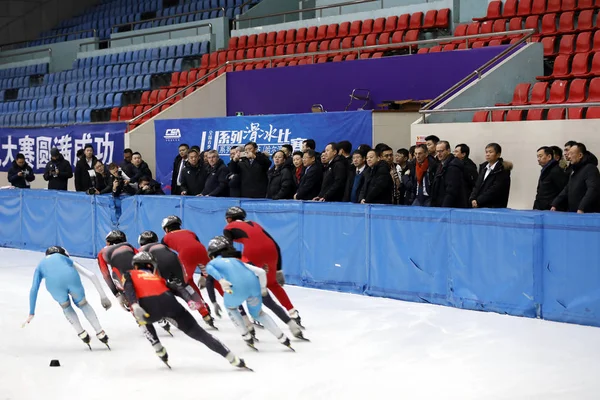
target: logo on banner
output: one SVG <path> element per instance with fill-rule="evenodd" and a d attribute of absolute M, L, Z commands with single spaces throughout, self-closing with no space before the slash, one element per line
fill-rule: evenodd
<path fill-rule="evenodd" d="M 164 139 L 168 141 L 179 141 L 181 138 L 181 134 L 180 129 L 167 129 L 165 135 L 164 134 Z"/>

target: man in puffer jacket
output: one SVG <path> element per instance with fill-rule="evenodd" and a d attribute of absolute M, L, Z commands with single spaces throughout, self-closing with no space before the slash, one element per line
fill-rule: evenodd
<path fill-rule="evenodd" d="M 8 180 L 11 184 L 13 186 L 17 188 L 28 189 L 30 188 L 30 182 L 35 180 L 35 176 L 31 167 L 27 163 L 23 154 L 22 153 L 18 153 L 15 160 L 13 162 L 11 167 L 8 171 Z"/>

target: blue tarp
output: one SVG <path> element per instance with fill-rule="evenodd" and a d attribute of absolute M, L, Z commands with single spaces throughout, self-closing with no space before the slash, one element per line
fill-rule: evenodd
<path fill-rule="evenodd" d="M 296 285 L 510 314 L 600 327 L 600 215 L 593 215 L 507 210 L 465 210 L 307 202 L 159 196 L 138 196 L 115 199 L 110 196 L 89 196 L 85 194 L 42 190 L 0 190 L 0 246 L 41 251 L 54 244 L 65 246 L 73 256 L 94 257 L 104 245 L 104 237 L 112 229 L 122 229 L 134 245 L 143 230 L 154 230 L 162 238 L 161 220 L 174 213 L 183 219 L 185 228 L 193 230 L 205 244 L 213 237 L 222 233 L 225 210 L 237 204 L 247 209 L 248 219 L 259 222 L 280 245 L 287 282 Z"/>

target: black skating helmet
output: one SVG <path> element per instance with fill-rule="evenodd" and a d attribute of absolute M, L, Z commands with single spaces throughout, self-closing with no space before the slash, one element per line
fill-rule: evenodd
<path fill-rule="evenodd" d="M 108 233 L 105 239 L 108 244 L 112 245 L 121 243 L 125 243 L 127 240 L 125 233 L 119 230 L 112 230 L 112 231 Z"/>
<path fill-rule="evenodd" d="M 140 235 L 138 239 L 139 246 L 143 246 L 147 244 L 156 243 L 159 241 L 156 233 L 152 231 L 145 231 L 140 234 Z"/>
<path fill-rule="evenodd" d="M 234 220 L 244 220 L 246 217 L 246 213 L 244 209 L 240 207 L 236 206 L 235 206 L 228 208 L 226 212 L 226 218 L 230 218 Z"/>
<path fill-rule="evenodd" d="M 51 246 L 45 251 L 46 256 L 57 253 L 69 257 L 69 253 L 63 247 L 59 246 Z"/>
<path fill-rule="evenodd" d="M 157 264 L 156 260 L 152 254 L 146 251 L 142 251 L 135 255 L 132 259 L 132 266 L 136 269 L 141 269 L 150 270 L 151 272 L 155 272 L 157 268 Z"/>
<path fill-rule="evenodd" d="M 217 236 L 209 241 L 207 251 L 209 257 L 213 258 L 215 257 L 225 250 L 232 248 L 231 244 L 227 238 L 223 236 Z"/>
<path fill-rule="evenodd" d="M 178 216 L 172 215 L 163 219 L 162 224 L 162 229 L 164 230 L 168 228 L 171 230 L 181 229 L 182 221 Z"/>

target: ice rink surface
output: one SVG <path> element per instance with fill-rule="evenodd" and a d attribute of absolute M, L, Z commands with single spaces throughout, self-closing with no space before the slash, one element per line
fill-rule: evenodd
<path fill-rule="evenodd" d="M 259 353 L 247 348 L 227 317 L 216 321 L 220 331 L 209 330 L 247 362 L 256 373 L 237 370 L 220 357 L 174 328 L 173 339 L 157 328 L 170 357 L 171 371 L 163 365 L 137 327 L 132 317 L 116 304 L 108 311 L 102 310 L 97 292 L 89 281 L 83 279 L 87 295 L 110 339 L 112 351 L 108 351 L 93 335 L 93 330 L 78 310 L 83 325 L 93 337 L 91 351 L 81 342 L 42 284 L 35 318 L 30 325 L 20 328 L 28 313 L 28 296 L 34 269 L 44 254 L 0 248 L 0 400 L 50 399 L 73 400 L 111 399 L 176 400 L 199 399 L 375 399 L 545 399 L 599 399 L 598 362 L 600 355 L 600 329 L 377 298 L 285 286 L 301 315 L 310 343 L 294 341 L 295 354 L 281 346 L 267 331 L 259 330 Z M 80 259 L 82 264 L 100 275 L 94 260 Z M 50 359 L 60 359 L 61 368 L 49 368 Z"/>

